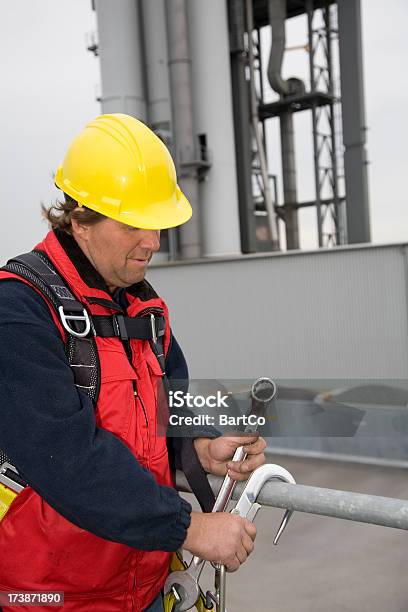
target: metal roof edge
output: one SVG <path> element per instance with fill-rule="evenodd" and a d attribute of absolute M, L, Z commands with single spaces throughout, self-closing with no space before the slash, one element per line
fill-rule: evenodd
<path fill-rule="evenodd" d="M 276 258 L 316 255 L 320 256 L 325 255 L 332 255 L 352 251 L 381 249 L 394 248 L 408 248 L 408 242 L 400 243 L 378 243 L 380 244 L 367 243 L 351 244 L 338 246 L 331 248 L 323 248 L 307 250 L 302 249 L 279 252 L 262 252 L 250 254 L 228 255 L 183 260 L 151 263 L 149 268 L 160 268 L 207 264 L 255 260 L 262 260 Z"/>

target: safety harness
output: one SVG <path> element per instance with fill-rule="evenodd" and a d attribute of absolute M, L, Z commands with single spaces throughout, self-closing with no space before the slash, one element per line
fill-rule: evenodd
<path fill-rule="evenodd" d="M 90 303 L 97 303 L 114 311 L 112 316 L 90 316 L 84 306 L 75 297 L 50 260 L 44 252 L 35 250 L 12 258 L 1 270 L 13 273 L 30 282 L 47 300 L 54 310 L 66 333 L 65 344 L 65 352 L 73 373 L 75 386 L 89 396 L 95 407 L 98 399 L 100 388 L 100 365 L 95 340 L 95 336 L 119 338 L 125 343 L 130 339 L 149 340 L 162 370 L 165 366 L 164 360 L 163 339 L 165 327 L 165 318 L 152 310 L 146 317 L 125 317 L 122 307 L 115 302 L 106 299 L 93 297 L 88 298 Z M 27 484 L 4 452 L 0 451 L 0 521 L 16 496 Z"/>
<path fill-rule="evenodd" d="M 129 339 L 148 340 L 164 374 L 165 370 L 164 343 L 165 317 L 156 309 L 150 308 L 140 313 L 138 317 L 127 317 L 123 308 L 113 300 L 95 297 L 84 297 L 88 302 L 109 308 L 114 313 L 110 316 L 90 315 L 84 307 L 75 297 L 49 258 L 43 251 L 35 250 L 12 258 L 2 269 L 26 280 L 40 292 L 52 307 L 66 333 L 65 342 L 65 352 L 73 373 L 75 386 L 89 396 L 95 407 L 98 399 L 100 388 L 100 364 L 95 339 L 98 336 L 106 338 L 120 338 L 129 356 Z M 182 440 L 174 440 L 181 458 L 181 467 L 203 510 L 211 511 L 214 501 L 214 496 L 203 469 L 195 452 L 192 439 L 186 438 Z M 12 502 L 27 484 L 23 477 L 14 466 L 5 453 L 0 450 L 0 522 L 6 513 Z M 168 379 L 163 375 L 164 388 L 168 391 Z"/>

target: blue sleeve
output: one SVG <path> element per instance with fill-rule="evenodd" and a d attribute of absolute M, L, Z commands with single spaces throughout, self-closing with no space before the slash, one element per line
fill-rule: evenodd
<path fill-rule="evenodd" d="M 59 513 L 76 525 L 108 540 L 116 541 L 139 549 L 173 551 L 180 547 L 185 538 L 190 519 L 191 506 L 171 487 L 159 486 L 150 472 L 143 468 L 122 441 L 110 432 L 96 426 L 92 401 L 74 386 L 73 375 L 65 355 L 63 343 L 45 302 L 33 289 L 18 281 L 5 280 L 0 282 L 0 445 L 34 490 Z"/>
<path fill-rule="evenodd" d="M 165 370 L 168 379 L 188 381 L 189 375 L 187 363 L 184 354 L 173 333 L 171 333 L 170 344 L 166 359 L 166 366 Z"/>
<path fill-rule="evenodd" d="M 166 360 L 166 375 L 169 380 L 171 390 L 181 390 L 187 393 L 189 385 L 189 375 L 187 363 L 185 357 L 181 348 L 172 332 Z M 215 427 L 202 425 L 193 425 L 181 427 L 169 427 L 168 434 L 171 437 L 192 438 L 192 439 L 204 437 L 209 438 L 219 437 L 221 434 Z M 187 416 L 194 416 L 194 413 L 188 408 L 177 409 L 177 413 Z M 180 443 L 174 445 L 176 454 L 176 467 L 180 469 L 179 457 L 180 451 Z"/>

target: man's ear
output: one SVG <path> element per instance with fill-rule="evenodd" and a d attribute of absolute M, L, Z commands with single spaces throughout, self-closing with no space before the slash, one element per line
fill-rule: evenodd
<path fill-rule="evenodd" d="M 81 221 L 76 218 L 71 218 L 71 223 L 73 234 L 80 238 L 86 240 L 88 236 L 90 226 L 86 224 L 81 223 Z M 82 209 L 78 208 L 77 210 L 78 212 Z"/>

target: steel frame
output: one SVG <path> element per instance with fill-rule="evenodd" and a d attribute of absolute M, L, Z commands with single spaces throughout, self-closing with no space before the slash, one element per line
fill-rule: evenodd
<path fill-rule="evenodd" d="M 345 226 L 342 212 L 344 197 L 340 197 L 340 190 L 339 183 L 344 174 L 342 154 L 338 151 L 338 143 L 342 137 L 340 125 L 336 111 L 339 107 L 340 103 L 339 87 L 334 78 L 334 44 L 338 39 L 338 29 L 335 21 L 337 13 L 337 5 L 328 3 L 321 9 L 322 24 L 316 25 L 317 11 L 314 10 L 313 0 L 308 0 L 306 4 L 308 31 L 310 86 L 311 93 L 322 91 L 330 95 L 326 105 L 317 106 L 315 101 L 311 104 L 314 158 L 315 192 L 317 215 L 318 241 L 320 247 L 324 247 L 346 243 Z"/>
<path fill-rule="evenodd" d="M 305 5 L 308 28 L 309 69 L 310 89 L 302 95 L 288 96 L 271 103 L 264 103 L 264 85 L 262 80 L 259 23 L 253 33 L 253 37 L 258 50 L 256 68 L 258 73 L 259 93 L 259 117 L 262 124 L 269 118 L 277 117 L 286 112 L 311 111 L 312 125 L 314 165 L 315 200 L 304 202 L 292 202 L 279 205 L 275 200 L 275 209 L 280 219 L 285 220 L 285 209 L 289 207 L 296 209 L 316 206 L 318 246 L 327 247 L 347 243 L 345 210 L 344 164 L 342 146 L 341 110 L 340 84 L 336 76 L 338 49 L 337 4 L 329 0 L 320 3 L 317 9 L 315 0 L 306 0 Z M 253 174 L 257 173 L 256 162 L 253 166 Z"/>

